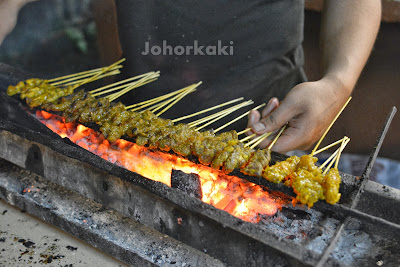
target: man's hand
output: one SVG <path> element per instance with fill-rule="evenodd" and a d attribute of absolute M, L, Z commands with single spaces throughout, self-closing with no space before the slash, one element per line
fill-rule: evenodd
<path fill-rule="evenodd" d="M 257 111 L 252 111 L 249 115 L 249 122 L 248 127 L 251 127 L 253 132 L 259 135 L 268 132 L 274 131 L 279 129 L 288 122 L 288 126 L 279 138 L 273 147 L 272 150 L 282 153 L 296 149 L 305 149 L 310 148 L 312 144 L 316 142 L 326 129 L 349 97 L 348 92 L 338 80 L 331 77 L 327 77 L 323 79 L 315 82 L 305 82 L 294 87 L 280 104 L 276 98 L 271 99 L 261 114 Z M 259 145 L 264 148 L 272 141 L 268 139 Z"/>
<path fill-rule="evenodd" d="M 324 6 L 324 14 L 321 32 L 322 68 L 322 79 L 314 82 L 308 82 L 300 84 L 294 87 L 280 105 L 276 100 L 271 100 L 261 115 L 253 110 L 249 117 L 249 125 L 255 133 L 260 134 L 278 129 L 288 122 L 288 126 L 272 149 L 279 152 L 285 152 L 296 149 L 306 149 L 319 139 L 348 98 L 365 64 L 371 50 L 379 28 L 381 9 L 381 1 L 373 0 L 348 0 L 344 1 L 332 0 L 326 0 Z M 266 140 L 260 147 L 266 146 L 271 140 Z"/>

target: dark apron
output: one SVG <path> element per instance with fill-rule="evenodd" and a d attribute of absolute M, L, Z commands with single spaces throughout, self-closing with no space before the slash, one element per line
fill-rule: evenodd
<path fill-rule="evenodd" d="M 173 119 L 241 96 L 247 99 L 253 99 L 257 104 L 265 102 L 275 95 L 281 100 L 293 86 L 304 81 L 302 41 L 303 37 L 304 2 L 299 0 L 256 0 L 250 1 L 216 0 L 210 1 L 176 0 L 172 1 L 164 0 L 132 1 L 124 0 L 116 0 L 119 32 L 123 53 L 127 60 L 124 64 L 123 77 L 129 77 L 136 74 L 159 70 L 161 74 L 159 80 L 136 90 L 122 100 L 127 104 L 134 103 L 161 95 L 184 87 L 190 84 L 204 81 L 197 91 L 189 95 L 162 116 Z M 240 129 L 247 123 L 245 118 L 241 123 L 234 125 L 233 128 Z M 194 51 L 195 41 L 199 46 L 205 46 L 202 50 Z M 233 114 L 227 120 L 231 119 L 251 108 Z M 147 47 L 154 48 L 146 54 Z M 190 45 L 194 49 L 186 49 Z"/>

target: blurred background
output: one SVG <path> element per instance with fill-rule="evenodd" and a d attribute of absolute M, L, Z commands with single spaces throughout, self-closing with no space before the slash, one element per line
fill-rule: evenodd
<path fill-rule="evenodd" d="M 118 33 L 115 26 L 116 18 L 112 11 L 113 1 L 101 1 L 103 7 L 94 0 L 40 0 L 25 5 L 19 13 L 17 24 L 13 32 L 7 36 L 0 48 L 0 62 L 16 67 L 37 77 L 49 78 L 106 65 L 121 56 L 118 44 Z M 345 135 L 352 138 L 341 161 L 340 170 L 355 175 L 360 175 L 380 133 L 386 117 L 392 106 L 400 107 L 400 1 L 382 0 L 383 12 L 381 27 L 374 49 L 353 93 L 353 99 L 329 133 L 324 143 L 328 144 L 341 138 Z M 371 178 L 385 184 L 400 188 L 400 115 L 397 114 L 387 135 L 372 173 Z M 305 67 L 309 80 L 319 79 L 319 30 L 321 19 L 322 0 L 306 0 L 304 37 Z M 327 158 L 324 154 L 321 159 Z"/>

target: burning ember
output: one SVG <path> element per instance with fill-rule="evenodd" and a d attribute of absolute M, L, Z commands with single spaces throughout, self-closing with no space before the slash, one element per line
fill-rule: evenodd
<path fill-rule="evenodd" d="M 289 196 L 271 194 L 262 187 L 234 176 L 227 175 L 222 172 L 203 165 L 196 164 L 186 159 L 170 154 L 157 151 L 153 151 L 147 148 L 125 140 L 120 139 L 113 143 L 109 143 L 102 134 L 75 122 L 70 123 L 66 123 L 62 117 L 51 114 L 44 111 L 37 111 L 36 116 L 40 121 L 53 131 L 63 138 L 67 137 L 73 142 L 83 148 L 110 162 L 118 165 L 152 180 L 171 186 L 171 175 L 172 169 L 182 171 L 186 173 L 194 173 L 199 175 L 203 194 L 202 201 L 215 207 L 226 211 L 232 215 L 243 220 L 256 223 L 260 220 L 262 215 L 271 216 L 275 214 L 282 206 L 290 202 Z"/>

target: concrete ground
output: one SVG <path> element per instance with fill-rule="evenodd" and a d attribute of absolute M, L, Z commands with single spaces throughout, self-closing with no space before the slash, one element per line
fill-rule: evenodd
<path fill-rule="evenodd" d="M 67 233 L 58 229 L 53 226 L 26 213 L 22 210 L 10 205 L 4 201 L 0 199 L 0 266 L 84 266 L 127 266 L 127 265 L 107 255 Z"/>

